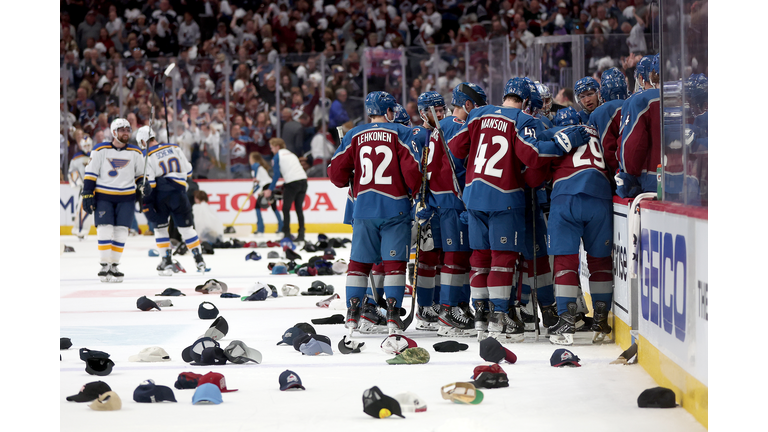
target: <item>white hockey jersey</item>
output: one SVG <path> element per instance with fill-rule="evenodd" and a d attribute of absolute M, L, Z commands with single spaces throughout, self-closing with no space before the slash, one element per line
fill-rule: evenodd
<path fill-rule="evenodd" d="M 111 142 L 101 142 L 92 149 L 90 161 L 85 168 L 84 183 L 84 191 L 94 191 L 97 199 L 103 199 L 114 202 L 132 201 L 135 197 L 136 187 L 136 179 L 143 176 L 144 160 L 142 151 L 138 146 L 129 144 L 120 149 L 115 148 Z M 148 172 L 150 183 L 154 183 L 154 175 Z"/>
<path fill-rule="evenodd" d="M 86 154 L 79 150 L 73 157 L 69 164 L 68 173 L 68 180 L 72 188 L 82 190 L 84 185 L 85 169 L 90 159 L 89 154 Z"/>
<path fill-rule="evenodd" d="M 177 144 L 164 143 L 155 145 L 149 148 L 148 172 L 152 172 L 154 179 L 163 178 L 179 186 L 178 190 L 185 191 L 187 187 L 186 179 L 192 175 L 192 166 L 185 156 L 183 152 Z"/>

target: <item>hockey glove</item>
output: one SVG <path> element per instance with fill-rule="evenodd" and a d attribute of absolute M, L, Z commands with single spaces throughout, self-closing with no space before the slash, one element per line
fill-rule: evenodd
<path fill-rule="evenodd" d="M 423 225 L 431 219 L 434 213 L 434 209 L 428 204 L 424 203 L 418 203 L 415 207 L 415 214 L 416 220 L 418 224 Z"/>
<path fill-rule="evenodd" d="M 464 211 L 460 213 L 459 218 L 460 222 L 465 225 L 468 225 L 468 212 L 466 211 Z"/>
<path fill-rule="evenodd" d="M 635 177 L 627 173 L 619 171 L 614 177 L 617 187 L 616 194 L 622 198 L 632 198 L 638 195 L 642 192 L 642 187 Z"/>
<path fill-rule="evenodd" d="M 152 189 L 150 183 L 147 181 L 143 181 L 139 184 L 142 201 L 145 204 L 150 202 L 151 200 Z"/>
<path fill-rule="evenodd" d="M 88 214 L 92 214 L 95 210 L 95 197 L 93 191 L 84 191 L 81 193 L 82 199 L 82 209 Z"/>
<path fill-rule="evenodd" d="M 576 148 L 589 142 L 590 137 L 589 132 L 582 127 L 573 127 L 564 129 L 556 133 L 553 140 L 561 147 L 565 154 L 569 153 L 574 148 Z"/>

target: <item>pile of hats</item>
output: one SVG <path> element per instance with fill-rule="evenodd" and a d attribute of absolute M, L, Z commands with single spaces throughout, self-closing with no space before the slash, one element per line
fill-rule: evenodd
<path fill-rule="evenodd" d="M 309 355 L 313 356 L 323 354 L 333 355 L 333 351 L 331 345 L 331 340 L 326 336 L 317 334 L 313 326 L 307 323 L 299 323 L 286 330 L 277 345 L 288 345 L 293 346 L 295 350 L 300 352 L 304 355 Z"/>

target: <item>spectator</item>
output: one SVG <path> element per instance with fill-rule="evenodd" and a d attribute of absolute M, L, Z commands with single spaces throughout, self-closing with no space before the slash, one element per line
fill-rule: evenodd
<path fill-rule="evenodd" d="M 453 66 L 448 66 L 445 75 L 438 77 L 437 82 L 437 90 L 443 97 L 446 101 L 450 101 L 453 93 L 453 89 L 462 82 L 457 76 L 457 69 Z"/>
<path fill-rule="evenodd" d="M 293 119 L 293 111 L 287 107 L 282 109 L 281 114 L 281 132 L 286 148 L 298 156 L 302 156 L 304 151 L 303 147 L 304 135 L 304 130 L 301 123 Z"/>
<path fill-rule="evenodd" d="M 77 42 L 78 46 L 81 51 L 87 47 L 86 43 L 88 38 L 92 38 L 94 41 L 99 39 L 99 35 L 102 24 L 96 18 L 97 15 L 95 10 L 89 10 L 87 13 L 84 21 L 80 23 L 77 29 Z"/>
<path fill-rule="evenodd" d="M 636 23 L 631 29 L 626 42 L 629 49 L 630 53 L 644 55 L 647 51 L 647 47 L 644 34 L 645 30 L 645 21 L 636 14 L 634 16 Z"/>
<path fill-rule="evenodd" d="M 188 11 L 184 13 L 184 20 L 179 26 L 178 38 L 180 47 L 190 48 L 199 44 L 201 39 L 201 34 L 199 25 L 194 20 L 191 12 Z"/>
<path fill-rule="evenodd" d="M 223 241 L 223 224 L 214 211 L 209 207 L 208 200 L 208 196 L 206 192 L 198 189 L 194 194 L 194 204 L 192 208 L 194 224 L 194 228 L 198 235 L 201 242 L 207 242 L 212 244 Z"/>
<path fill-rule="evenodd" d="M 252 142 L 246 142 L 242 140 L 241 132 L 239 126 L 233 124 L 230 129 L 230 138 L 228 147 L 230 152 L 230 172 L 233 178 L 250 178 L 250 173 L 248 161 L 248 154 L 255 149 Z"/>
<path fill-rule="evenodd" d="M 346 109 L 344 105 L 347 99 L 347 91 L 343 88 L 336 89 L 336 98 L 331 106 L 329 116 L 329 127 L 334 128 L 343 124 L 350 120 Z"/>
<path fill-rule="evenodd" d="M 268 121 L 267 113 L 261 111 L 256 114 L 255 123 L 251 126 L 253 130 L 253 139 L 256 146 L 256 151 L 260 153 L 263 158 L 268 161 L 271 161 L 272 155 L 269 145 L 269 140 L 274 137 L 274 127 Z"/>

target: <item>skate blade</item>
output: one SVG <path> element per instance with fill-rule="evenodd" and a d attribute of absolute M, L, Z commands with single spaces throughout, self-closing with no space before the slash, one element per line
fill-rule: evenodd
<path fill-rule="evenodd" d="M 477 334 L 477 341 L 480 342 L 488 337 L 490 337 L 489 336 L 488 332 L 482 331 L 478 331 Z"/>
<path fill-rule="evenodd" d="M 171 276 L 175 273 L 171 270 L 164 270 L 160 271 L 159 269 L 158 274 L 158 275 L 163 276 Z"/>
<path fill-rule="evenodd" d="M 473 337 L 477 334 L 475 330 L 466 330 L 451 328 L 446 330 L 438 329 L 437 335 L 440 337 Z"/>
<path fill-rule="evenodd" d="M 121 283 L 123 282 L 123 278 L 122 277 L 118 277 L 116 278 L 111 278 L 110 283 Z"/>
<path fill-rule="evenodd" d="M 415 330 L 424 331 L 438 331 L 438 328 L 429 324 L 424 324 L 420 322 L 416 324 Z"/>
<path fill-rule="evenodd" d="M 550 343 L 557 345 L 566 346 L 573 346 L 573 334 L 566 334 L 556 335 L 552 334 L 549 338 Z"/>
<path fill-rule="evenodd" d="M 211 269 L 209 268 L 198 268 L 197 271 L 199 273 L 203 273 L 210 272 Z"/>
<path fill-rule="evenodd" d="M 104 283 L 109 283 L 111 279 L 109 276 L 99 276 L 101 282 Z"/>
<path fill-rule="evenodd" d="M 613 341 L 605 338 L 609 335 L 608 334 L 600 332 L 594 332 L 592 339 L 592 343 L 595 344 L 611 343 Z"/>
<path fill-rule="evenodd" d="M 386 326 L 375 325 L 368 322 L 364 320 L 364 321 L 359 324 L 357 331 L 362 334 L 385 334 L 389 331 Z"/>

